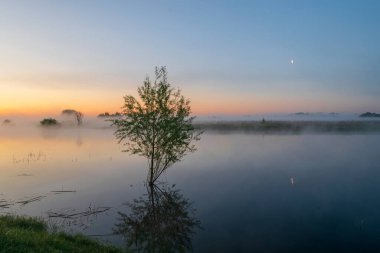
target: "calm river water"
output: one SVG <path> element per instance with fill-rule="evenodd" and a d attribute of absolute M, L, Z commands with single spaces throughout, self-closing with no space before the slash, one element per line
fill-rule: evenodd
<path fill-rule="evenodd" d="M 183 161 L 168 169 L 161 179 L 179 189 L 197 211 L 196 216 L 202 223 L 202 229 L 196 229 L 193 238 L 194 252 L 380 252 L 380 135 L 373 134 L 369 135 L 360 134 L 348 135 L 333 134 L 267 135 L 235 133 L 225 134 L 210 132 L 203 135 L 196 152 L 185 157 Z M 114 138 L 112 129 L 70 128 L 44 130 L 38 127 L 7 129 L 3 127 L 0 134 L 0 212 L 31 215 L 44 217 L 52 225 L 71 231 L 79 231 L 118 245 L 124 245 L 120 237 L 110 235 L 117 220 L 117 213 L 127 211 L 124 203 L 144 195 L 146 188 L 144 184 L 147 171 L 147 160 L 121 152 L 121 147 Z M 48 218 L 49 214 L 71 215 L 76 219 Z M 95 210 L 107 210 L 95 215 Z"/>

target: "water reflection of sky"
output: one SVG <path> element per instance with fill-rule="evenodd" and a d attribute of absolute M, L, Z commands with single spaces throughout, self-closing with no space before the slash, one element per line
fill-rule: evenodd
<path fill-rule="evenodd" d="M 171 184 L 176 184 L 183 194 L 192 201 L 205 230 L 200 230 L 194 238 L 195 252 L 227 251 L 242 252 L 277 252 L 293 250 L 299 252 L 357 251 L 380 248 L 377 236 L 380 228 L 379 165 L 380 135 L 271 135 L 219 134 L 204 134 L 198 145 L 198 151 L 185 157 L 184 161 L 169 169 L 161 179 Z M 109 233 L 115 223 L 116 213 L 123 203 L 139 196 L 145 192 L 146 160 L 123 153 L 109 129 L 83 129 L 61 129 L 56 132 L 41 133 L 41 129 L 21 134 L 12 133 L 0 134 L 0 171 L 1 199 L 17 202 L 27 197 L 45 196 L 39 200 L 23 206 L 18 204 L 1 211 L 44 216 L 48 210 L 56 211 L 73 209 L 86 210 L 90 205 L 112 207 L 111 211 L 96 218 L 84 233 L 99 234 Z M 75 190 L 76 192 L 53 194 L 53 190 Z M 122 243 L 114 238 L 106 238 L 116 243 Z M 31 154 L 29 161 L 24 160 Z"/>
<path fill-rule="evenodd" d="M 201 157 L 197 166 L 206 169 L 200 173 L 191 173 L 191 167 L 195 164 L 183 163 L 181 173 L 177 170 L 172 173 L 180 185 L 189 190 L 189 197 L 196 199 L 195 203 L 200 213 L 200 217 L 206 230 L 199 234 L 195 243 L 200 251 L 205 252 L 214 250 L 240 252 L 287 252 L 293 250 L 299 252 L 335 252 L 340 250 L 356 252 L 360 249 L 378 248 L 377 229 L 380 225 L 378 193 L 380 188 L 377 182 L 380 178 L 378 168 L 379 158 L 378 153 L 380 136 L 366 135 L 280 135 L 274 136 L 238 135 L 206 135 L 201 143 L 203 151 L 193 155 Z M 219 151 L 229 148 L 228 154 Z M 183 180 L 187 175 L 194 180 Z M 290 178 L 294 178 L 294 185 L 291 184 Z M 215 162 L 209 163 L 206 157 Z M 211 141 L 216 145 L 208 145 Z"/>

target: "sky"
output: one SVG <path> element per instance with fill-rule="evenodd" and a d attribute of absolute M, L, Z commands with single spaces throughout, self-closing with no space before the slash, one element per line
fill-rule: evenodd
<path fill-rule="evenodd" d="M 73 108 L 87 115 L 119 111 L 125 95 L 137 95 L 136 90 L 143 82 L 146 76 L 153 77 L 155 66 L 167 66 L 170 85 L 182 89 L 182 94 L 191 100 L 193 114 L 201 115 L 226 114 L 249 114 L 307 112 L 380 112 L 380 1 L 360 0 L 355 1 L 305 0 L 224 1 L 220 0 L 157 0 L 153 1 L 79 0 L 1 0 L 0 8 L 0 115 L 18 114 L 25 115 L 57 114 L 64 109 Z"/>

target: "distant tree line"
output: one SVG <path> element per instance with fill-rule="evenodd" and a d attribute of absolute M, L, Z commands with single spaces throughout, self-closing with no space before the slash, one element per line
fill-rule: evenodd
<path fill-rule="evenodd" d="M 111 114 L 107 112 L 103 113 L 102 113 L 97 116 L 100 117 L 120 117 L 123 115 L 119 112 L 115 112 L 114 114 Z"/>
<path fill-rule="evenodd" d="M 375 118 L 380 117 L 380 114 L 376 113 L 367 112 L 362 114 L 361 113 L 360 117 L 377 117 Z"/>

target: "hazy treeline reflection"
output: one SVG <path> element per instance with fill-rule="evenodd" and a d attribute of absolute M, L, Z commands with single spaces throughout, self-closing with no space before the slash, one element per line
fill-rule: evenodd
<path fill-rule="evenodd" d="M 247 133 L 283 133 L 298 134 L 311 132 L 320 133 L 380 133 L 380 121 L 376 120 L 336 121 L 272 121 L 263 119 L 260 121 L 236 121 L 200 122 L 195 124 L 196 128 L 208 131 L 230 132 L 234 131 L 235 132 L 241 131 Z"/>

